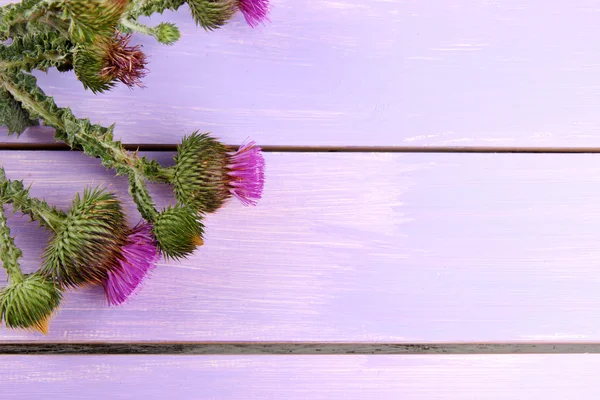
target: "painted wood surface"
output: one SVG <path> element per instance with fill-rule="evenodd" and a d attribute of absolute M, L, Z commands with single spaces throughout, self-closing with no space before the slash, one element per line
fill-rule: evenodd
<path fill-rule="evenodd" d="M 290 146 L 393 146 L 600 147 L 600 45 L 595 39 L 600 32 L 598 0 L 555 1 L 487 1 L 465 0 L 434 1 L 376 0 L 360 3 L 354 0 L 314 0 L 299 4 L 292 0 L 272 0 L 271 23 L 257 30 L 250 29 L 239 16 L 223 29 L 209 34 L 196 28 L 185 10 L 165 14 L 161 19 L 175 21 L 183 28 L 183 39 L 173 47 L 162 47 L 148 38 L 138 39 L 151 58 L 145 90 L 121 88 L 100 97 L 84 91 L 71 74 L 39 74 L 43 88 L 62 105 L 73 107 L 77 115 L 107 124 L 117 123 L 116 135 L 128 143 L 174 143 L 192 130 L 210 131 L 232 145 L 251 137 L 265 145 Z M 44 133 L 33 129 L 21 138 L 30 141 L 48 140 Z"/>
<path fill-rule="evenodd" d="M 65 342 L 88 341 L 239 341 L 464 342 L 599 342 L 599 265 L 600 209 L 597 182 L 600 171 L 600 158 L 592 154 L 492 154 L 268 153 L 265 199 L 255 208 L 246 208 L 233 202 L 207 219 L 206 245 L 190 258 L 180 262 L 163 262 L 138 296 L 122 308 L 106 308 L 100 289 L 70 293 L 53 323 L 50 336 L 0 330 L 1 341 L 36 341 Z M 23 152 L 5 151 L 0 156 L 9 176 L 32 185 L 32 193 L 45 196 L 49 201 L 65 208 L 75 192 L 91 182 L 108 183 L 127 200 L 125 182 L 79 152 Z M 26 268 L 31 271 L 36 266 L 48 235 L 16 214 L 10 221 L 26 254 Z M 168 187 L 152 186 L 160 204 L 169 202 Z M 132 222 L 138 219 L 136 212 L 131 212 Z M 160 153 L 161 161 L 171 156 Z"/>
<path fill-rule="evenodd" d="M 597 373 L 600 363 L 600 355 L 569 355 L 535 356 L 515 355 L 493 356 L 430 356 L 266 356 L 229 357 L 225 356 L 51 356 L 36 357 L 24 356 L 5 356 L 0 359 L 0 380 L 4 397 L 12 399 L 28 399 L 40 397 L 70 399 L 163 399 L 167 396 L 180 400 L 193 399 L 392 399 L 453 400 L 473 399 L 492 400 L 519 399 L 563 399 L 596 400 L 600 395 Z"/>

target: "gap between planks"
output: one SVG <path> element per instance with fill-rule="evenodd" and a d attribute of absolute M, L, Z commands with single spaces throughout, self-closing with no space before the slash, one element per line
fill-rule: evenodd
<path fill-rule="evenodd" d="M 0 355 L 403 355 L 450 354 L 459 355 L 526 354 L 600 354 L 600 343 L 451 343 L 423 344 L 389 343 L 344 343 L 280 342 L 221 342 L 202 343 L 196 342 L 175 342 L 171 343 L 20 343 L 0 344 Z"/>
<path fill-rule="evenodd" d="M 600 147 L 504 147 L 482 146 L 452 146 L 448 147 L 442 146 L 346 146 L 277 146 L 261 145 L 262 150 L 266 152 L 322 153 L 338 152 L 355 153 L 460 153 L 524 153 L 536 154 L 540 153 L 571 154 L 575 153 L 584 154 L 591 154 L 600 153 Z M 63 143 L 0 143 L 0 151 L 68 151 L 72 149 Z M 132 151 L 176 151 L 178 144 L 122 144 L 126 149 Z M 230 144 L 229 147 L 236 148 L 240 146 Z"/>

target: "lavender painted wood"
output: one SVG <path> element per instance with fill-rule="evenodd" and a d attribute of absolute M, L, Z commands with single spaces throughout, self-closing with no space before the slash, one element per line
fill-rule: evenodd
<path fill-rule="evenodd" d="M 493 400 L 516 399 L 565 399 L 596 400 L 600 395 L 597 372 L 600 367 L 600 355 L 571 355 L 431 356 L 420 356 L 193 356 L 5 356 L 0 359 L 0 379 L 5 397 L 12 399 L 28 399 L 40 397 L 58 397 L 62 399 L 158 399 L 171 398 L 184 400 L 189 399 L 376 399 L 455 400 L 472 399 Z"/>
<path fill-rule="evenodd" d="M 290 0 L 272 0 L 271 24 L 255 31 L 247 27 L 240 16 L 223 29 L 209 34 L 196 28 L 185 10 L 161 18 L 179 23 L 184 33 L 181 41 L 171 48 L 160 46 L 148 38 L 139 39 L 152 60 L 144 91 L 121 88 L 100 97 L 84 91 L 71 74 L 38 74 L 44 90 L 55 96 L 59 104 L 71 106 L 77 114 L 105 124 L 117 123 L 116 136 L 129 143 L 177 143 L 182 135 L 197 130 L 210 131 L 232 145 L 251 137 L 265 145 L 337 146 L 475 146 L 600 147 L 600 45 L 594 40 L 600 32 L 597 2 L 592 0 L 560 1 L 484 1 L 464 0 L 411 2 L 375 0 L 369 2 L 317 0 L 301 3 Z M 45 134 L 32 130 L 22 138 L 29 141 L 46 140 Z"/>
<path fill-rule="evenodd" d="M 265 199 L 255 208 L 245 208 L 233 202 L 207 219 L 206 245 L 187 261 L 162 263 L 135 300 L 120 308 L 106 308 L 99 288 L 69 293 L 47 336 L 0 329 L 0 339 L 5 342 L 34 341 L 74 342 L 79 341 L 282 341 L 513 342 L 600 342 L 600 288 L 599 267 L 600 210 L 598 184 L 600 157 L 587 154 L 454 154 L 268 153 Z M 75 192 L 91 182 L 108 184 L 122 195 L 131 211 L 124 181 L 78 152 L 4 152 L 0 156 L 9 176 L 33 185 L 31 192 L 65 208 Z M 47 234 L 17 214 L 9 220 L 26 255 L 24 266 L 31 271 L 38 263 Z M 168 188 L 152 186 L 160 204 L 169 202 Z M 131 210 L 133 223 L 138 215 Z"/>

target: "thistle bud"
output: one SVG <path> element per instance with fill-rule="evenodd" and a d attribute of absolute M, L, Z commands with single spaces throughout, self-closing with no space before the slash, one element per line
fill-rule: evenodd
<path fill-rule="evenodd" d="M 263 22 L 268 20 L 267 16 L 269 9 L 269 0 L 238 0 L 238 6 L 244 17 L 247 23 L 252 27 L 256 27 Z"/>
<path fill-rule="evenodd" d="M 90 190 L 86 189 L 81 197 L 77 195 L 74 200 L 71 208 L 61 223 L 56 228 L 55 234 L 45 251 L 42 272 L 62 287 L 73 287 L 83 285 L 100 283 L 108 279 L 108 271 L 120 268 L 117 261 L 121 252 L 121 248 L 126 242 L 127 228 L 124 214 L 119 201 L 114 194 L 100 189 Z"/>
<path fill-rule="evenodd" d="M 262 196 L 264 184 L 264 159 L 260 148 L 251 142 L 242 146 L 235 152 L 231 152 L 221 143 L 205 134 L 194 133 L 184 138 L 177 151 L 171 182 L 174 186 L 176 198 L 182 203 L 190 206 L 199 211 L 208 213 L 216 211 L 231 195 L 237 198 L 245 205 L 255 205 Z"/>
<path fill-rule="evenodd" d="M 79 47 L 75 50 L 73 68 L 78 78 L 86 88 L 96 92 L 100 92 L 111 89 L 117 80 L 130 87 L 137 86 L 142 86 L 142 80 L 147 71 L 146 66 L 147 60 L 139 45 L 130 46 L 131 35 L 119 35 L 110 39 L 101 38 L 89 47 Z"/>
<path fill-rule="evenodd" d="M 142 282 L 154 268 L 159 255 L 156 240 L 152 231 L 152 226 L 146 223 L 140 223 L 129 232 L 126 239 L 126 243 L 121 247 L 121 255 L 118 260 L 120 268 L 109 270 L 107 276 L 103 283 L 104 288 L 107 300 L 110 305 L 118 305 L 124 302 L 133 294 L 138 290 Z"/>
<path fill-rule="evenodd" d="M 203 226 L 201 222 L 201 216 L 190 207 L 178 205 L 174 207 L 168 207 L 161 212 L 156 220 L 154 228 L 154 233 L 160 248 L 165 257 L 173 259 L 180 259 L 190 254 L 199 246 L 203 245 Z"/>
<path fill-rule="evenodd" d="M 157 25 L 154 29 L 154 35 L 157 40 L 161 43 L 168 45 L 174 44 L 179 39 L 181 35 L 179 29 L 175 24 L 169 23 L 164 23 L 164 22 Z"/>
<path fill-rule="evenodd" d="M 62 298 L 61 292 L 55 286 L 52 281 L 40 274 L 36 273 L 29 275 L 25 275 L 22 280 L 11 281 L 0 293 L 0 313 L 5 323 L 8 328 L 18 328 L 36 330 L 42 333 L 48 334 L 49 322 L 54 312 L 59 305 Z"/>

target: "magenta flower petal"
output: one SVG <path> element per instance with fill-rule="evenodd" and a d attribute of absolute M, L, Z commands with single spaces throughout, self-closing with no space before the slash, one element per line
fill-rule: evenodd
<path fill-rule="evenodd" d="M 154 268 L 159 256 L 159 252 L 156 244 L 156 240 L 152 231 L 152 225 L 145 223 L 139 223 L 128 235 L 127 242 L 121 249 L 122 256 L 119 260 L 120 269 L 115 269 L 108 272 L 108 277 L 103 283 L 105 293 L 107 300 L 110 305 L 117 305 L 121 304 L 135 292 L 149 273 Z"/>
<path fill-rule="evenodd" d="M 264 186 L 264 171 L 265 161 L 260 147 L 256 146 L 253 141 L 243 145 L 234 153 L 230 157 L 231 164 L 228 166 L 229 170 L 228 174 L 230 177 L 229 183 L 230 189 L 230 193 L 242 202 L 245 206 L 254 205 L 261 199 Z"/>
<path fill-rule="evenodd" d="M 239 7 L 245 18 L 247 23 L 252 27 L 256 27 L 261 23 L 268 20 L 267 16 L 269 9 L 269 0 L 239 0 Z"/>

